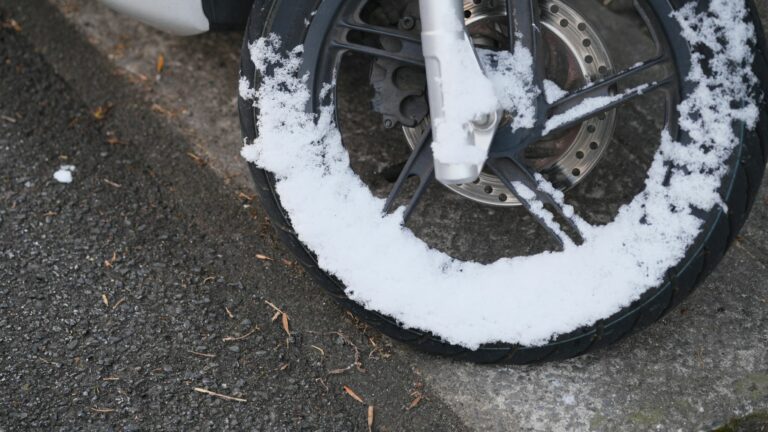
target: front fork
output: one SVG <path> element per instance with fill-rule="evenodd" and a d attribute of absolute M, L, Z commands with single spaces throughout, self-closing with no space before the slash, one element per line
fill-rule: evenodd
<path fill-rule="evenodd" d="M 434 138 L 443 136 L 439 128 L 446 126 L 445 102 L 450 97 L 456 97 L 445 93 L 459 88 L 458 83 L 443 86 L 446 68 L 460 64 L 469 68 L 461 74 L 476 82 L 487 79 L 464 24 L 464 9 L 462 0 L 419 0 L 422 29 L 421 38 L 426 70 L 429 105 Z M 492 112 L 475 113 L 474 118 L 463 125 L 465 145 L 480 147 L 486 156 L 502 116 L 502 112 L 497 110 Z M 435 175 L 437 180 L 444 184 L 460 184 L 472 182 L 479 177 L 484 164 L 477 161 L 441 161 L 435 156 Z M 456 59 L 460 55 L 466 56 L 466 59 Z M 473 97 L 471 94 L 463 97 Z"/>

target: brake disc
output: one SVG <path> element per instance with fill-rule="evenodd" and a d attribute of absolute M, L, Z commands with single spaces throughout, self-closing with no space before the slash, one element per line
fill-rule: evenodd
<path fill-rule="evenodd" d="M 546 79 L 561 89 L 567 91 L 577 89 L 613 71 L 613 65 L 604 44 L 593 27 L 580 14 L 560 0 L 547 0 L 542 3 L 542 21 L 546 61 Z M 559 135 L 540 142 L 525 150 L 525 163 L 543 174 L 559 188 L 565 190 L 577 185 L 595 167 L 611 140 L 615 128 L 616 112 L 612 110 L 587 121 Z M 423 71 L 388 60 L 377 60 L 373 66 L 371 81 L 376 91 L 374 109 L 383 114 L 385 127 L 393 127 L 399 123 L 409 145 L 414 148 L 430 125 L 426 100 L 426 87 Z M 506 5 L 503 1 L 483 0 L 464 0 L 467 29 L 476 47 L 491 49 L 509 49 L 506 13 Z M 496 206 L 515 206 L 521 204 L 496 176 L 485 171 L 474 183 L 446 186 L 453 191 L 473 201 Z M 400 29 L 417 31 L 415 19 L 407 16 L 399 21 Z M 499 127 L 509 127 L 507 122 Z"/>

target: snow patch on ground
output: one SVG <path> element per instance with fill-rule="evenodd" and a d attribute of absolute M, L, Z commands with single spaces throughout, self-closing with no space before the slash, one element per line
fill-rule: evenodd
<path fill-rule="evenodd" d="M 73 181 L 73 173 L 75 170 L 75 166 L 71 165 L 62 165 L 53 175 L 54 179 L 60 183 L 68 184 Z"/>
<path fill-rule="evenodd" d="M 645 190 L 621 210 L 613 222 L 601 227 L 583 226 L 584 244 L 568 247 L 562 252 L 501 259 L 488 265 L 459 261 L 428 246 L 402 225 L 402 209 L 382 217 L 383 200 L 376 198 L 353 172 L 333 118 L 334 107 L 328 105 L 315 115 L 304 112 L 309 96 L 305 77 L 296 77 L 301 63 L 301 47 L 285 51 L 276 35 L 261 39 L 251 45 L 252 60 L 261 76 L 261 86 L 251 93 L 249 85 L 241 86 L 242 96 L 251 100 L 260 111 L 258 139 L 242 148 L 244 158 L 275 174 L 281 202 L 301 240 L 317 254 L 320 266 L 344 282 L 348 296 L 370 309 L 390 315 L 406 326 L 431 331 L 448 342 L 471 348 L 497 341 L 539 346 L 559 334 L 570 332 L 613 314 L 662 281 L 669 268 L 681 260 L 701 229 L 702 221 L 693 214 L 693 209 L 708 210 L 723 203 L 718 191 L 728 158 L 740 141 L 732 127 L 737 120 L 754 127 L 758 111 L 747 89 L 756 79 L 748 68 L 753 54 L 745 46 L 755 36 L 752 26 L 744 23 L 747 12 L 743 1 L 711 0 L 709 13 L 699 15 L 692 4 L 674 14 L 692 45 L 704 44 L 713 54 L 708 60 L 696 54 L 689 80 L 696 84 L 693 94 L 679 106 L 681 127 L 693 140 L 689 143 L 676 142 L 665 134 L 647 177 Z M 704 75 L 704 63 L 712 75 Z"/>

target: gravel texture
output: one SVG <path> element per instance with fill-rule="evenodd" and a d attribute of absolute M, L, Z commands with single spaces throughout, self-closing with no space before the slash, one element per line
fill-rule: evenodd
<path fill-rule="evenodd" d="M 33 49 L 22 32 L 6 27 L 0 31 L 0 370 L 0 430 L 271 430 L 368 430 L 368 405 L 374 406 L 374 430 L 462 430 L 463 426 L 424 385 L 417 370 L 382 338 L 327 301 L 320 291 L 303 282 L 302 270 L 276 247 L 269 225 L 247 195 L 223 188 L 199 157 L 184 150 L 183 140 L 162 127 L 151 115 L 131 107 L 87 106 Z M 76 166 L 72 184 L 59 184 L 52 176 L 62 163 Z M 199 393 L 197 387 L 242 401 Z M 347 385 L 364 403 L 343 392 Z M 0 22 L 12 17 L 4 12 Z"/>
<path fill-rule="evenodd" d="M 0 64 L 0 115 L 18 111 L 31 118 L 12 124 L 0 119 L 0 275 L 0 348 L 0 389 L 0 430 L 18 430 L 43 419 L 64 429 L 120 429 L 129 422 L 146 429 L 221 429 L 228 412 L 241 423 L 230 429 L 299 430 L 288 411 L 321 397 L 335 408 L 313 413 L 320 419 L 308 429 L 329 430 L 346 426 L 326 419 L 341 412 L 358 429 L 365 430 L 365 407 L 340 392 L 346 384 L 374 405 L 378 430 L 461 430 L 456 415 L 474 430 L 707 430 L 728 423 L 723 430 L 765 431 L 768 402 L 767 336 L 768 258 L 768 189 L 764 186 L 751 218 L 723 264 L 693 296 L 661 322 L 607 350 L 565 362 L 525 367 L 492 367 L 464 364 L 418 355 L 383 340 L 390 358 L 366 359 L 371 346 L 347 315 L 329 303 L 310 278 L 274 262 L 258 262 L 255 253 L 289 259 L 274 242 L 257 206 L 244 210 L 236 192 L 252 193 L 238 153 L 239 128 L 233 111 L 240 35 L 210 34 L 192 38 L 175 38 L 119 16 L 92 0 L 0 0 L 0 10 L 4 8 L 24 27 L 20 34 L 5 31 L 0 46 L 0 62 L 13 51 L 13 61 L 32 54 L 27 39 L 75 92 L 67 91 L 81 117 L 110 100 L 115 105 L 103 122 L 90 126 L 92 143 L 82 131 L 66 128 L 75 113 L 38 106 L 43 100 L 59 103 L 65 85 L 43 73 L 25 87 L 7 76 L 8 64 Z M 158 357 L 116 356 L 114 364 L 157 369 L 169 364 L 175 372 L 145 376 L 164 380 L 152 410 L 125 381 L 105 383 L 126 388 L 143 421 L 120 410 L 106 415 L 91 411 L 91 406 L 115 408 L 115 396 L 94 402 L 80 394 L 101 383 L 96 365 L 80 379 L 65 378 L 78 354 L 51 350 L 38 339 L 37 344 L 58 357 L 34 351 L 23 335 L 52 333 L 56 314 L 73 310 L 45 297 L 38 300 L 54 311 L 23 322 L 16 318 L 35 289 L 59 295 L 65 291 L 92 290 L 74 297 L 106 319 L 123 316 L 127 323 L 154 331 L 163 323 L 171 329 L 144 339 L 142 331 L 114 345 L 151 353 L 160 348 L 179 358 L 178 364 Z M 133 182 L 145 190 L 136 195 L 145 204 L 152 184 L 174 221 L 161 226 L 189 244 L 166 239 L 162 250 L 157 237 L 139 233 L 133 245 L 144 245 L 146 252 L 88 240 L 90 227 L 75 229 L 67 242 L 64 234 L 69 214 L 49 202 L 78 203 L 99 198 L 102 212 L 121 224 L 116 214 L 127 210 Z M 170 298 L 148 302 L 128 296 L 107 281 L 128 282 L 116 270 L 132 259 L 145 258 L 137 266 L 157 262 L 172 266 L 171 256 L 184 261 L 155 275 L 181 284 L 181 272 L 199 265 L 203 278 L 224 277 L 224 284 L 147 285 Z M 26 287 L 13 270 L 55 255 L 68 264 L 79 253 L 92 257 L 87 274 L 104 274 L 101 285 L 65 285 L 66 277 L 46 275 L 52 279 Z M 644 161 L 631 153 L 644 144 L 636 131 L 652 127 L 653 108 L 633 103 L 622 116 L 629 124 L 620 129 L 611 148 L 630 170 L 640 170 Z M 324 368 L 302 367 L 295 359 L 281 376 L 255 370 L 273 371 L 287 361 L 259 360 L 254 353 L 275 348 L 286 337 L 263 298 L 287 311 L 295 340 L 283 353 L 303 360 L 319 354 L 312 344 L 325 350 Z M 275 377 L 312 380 L 353 362 L 353 350 L 341 340 L 308 332 L 342 331 L 362 349 L 365 372 L 349 372 L 326 379 L 329 392 L 285 395 L 288 383 Z M 220 364 L 208 389 L 232 396 L 237 379 L 247 379 L 241 394 L 249 403 L 214 400 L 190 390 L 203 382 L 168 377 L 183 370 L 203 370 L 208 362 Z M 144 313 L 143 323 L 129 312 L 108 309 L 99 297 L 105 292 L 112 306 L 124 296 L 132 309 L 141 303 L 146 311 L 162 309 L 157 305 L 180 305 L 194 329 L 175 331 L 166 312 Z M 605 187 L 582 186 L 586 198 L 598 203 L 627 187 L 618 181 Z M 78 164 L 74 184 L 64 187 L 52 181 L 52 173 L 65 162 Z M 236 326 L 245 318 L 262 329 L 241 342 L 223 343 L 220 338 L 245 332 Z M 196 401 L 195 420 L 178 425 L 162 424 Z M 213 342 L 200 342 L 208 332 L 198 333 L 208 313 L 218 326 Z M 172 297 L 185 291 L 206 292 L 212 304 L 189 307 L 194 296 Z M 14 265 L 5 255 L 10 247 L 39 251 L 39 256 L 23 255 Z M 154 79 L 156 57 L 163 52 L 167 66 L 160 82 Z M 73 393 L 64 395 L 37 387 L 67 382 Z M 425 394 L 416 410 L 405 411 L 415 389 Z M 212 360 L 187 353 L 200 345 L 218 356 Z M 220 313 L 232 300 L 247 305 L 233 308 L 234 322 Z M 105 145 L 107 131 L 114 131 L 125 146 Z M 602 21 L 620 31 L 627 27 L 623 20 L 613 17 Z M 54 410 L 48 402 L 33 403 L 35 398 L 60 400 L 66 407 Z M 76 323 L 80 331 L 95 331 L 97 320 L 89 314 L 90 324 Z M 386 143 L 362 121 L 357 131 Z M 104 176 L 123 185 L 118 191 L 99 183 Z M 215 250 L 214 265 L 205 265 L 204 248 Z M 98 266 L 118 251 L 118 258 L 110 270 Z M 190 150 L 208 163 L 202 169 L 186 154 Z M 16 239 L 25 228 L 39 245 Z M 125 327 L 106 327 L 102 334 L 119 334 Z M 44 214 L 52 209 L 60 213 L 46 225 Z M 165 405 L 160 400 L 173 393 L 179 401 Z M 64 117 L 54 124 L 39 111 Z M 254 399 L 255 391 L 267 392 L 267 402 Z M 73 252 L 76 240 L 89 252 Z M 275 410 L 277 425 L 264 421 Z M 765 13 L 768 2 L 757 0 L 758 8 Z M 62 364 L 58 370 L 37 357 Z M 130 171 L 122 158 L 141 168 Z M 42 134 L 42 124 L 57 133 Z M 26 215 L 26 223 L 15 221 L 18 214 Z M 56 378 L 36 379 L 49 371 Z M 26 180 L 34 181 L 31 191 L 24 188 Z M 11 213 L 11 204 L 26 199 Z M 247 414 L 257 420 L 245 426 Z M 29 331 L 32 321 L 42 330 Z M 244 290 L 228 285 L 242 282 Z M 23 324 L 26 330 L 7 330 Z"/>

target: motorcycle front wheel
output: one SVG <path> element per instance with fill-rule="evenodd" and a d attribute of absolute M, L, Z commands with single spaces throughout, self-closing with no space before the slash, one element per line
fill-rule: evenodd
<path fill-rule="evenodd" d="M 406 207 L 407 226 L 422 242 L 459 260 L 487 264 L 512 257 L 556 253 L 563 245 L 551 240 L 551 233 L 494 170 L 488 170 L 473 184 L 444 187 L 408 171 L 429 132 L 429 112 L 419 40 L 418 0 L 326 0 L 308 1 L 276 0 L 253 8 L 242 51 L 241 73 L 257 91 L 263 78 L 251 60 L 251 43 L 274 34 L 282 41 L 279 50 L 286 55 L 294 47 L 303 45 L 302 70 L 311 97 L 306 109 L 318 115 L 329 99 L 326 84 L 335 83 L 330 99 L 335 102 L 335 118 L 353 170 L 373 195 Z M 690 45 L 673 13 L 686 6 L 683 0 L 640 0 L 635 9 L 617 15 L 591 0 L 541 0 L 537 9 L 543 30 L 545 77 L 562 102 L 588 96 L 620 98 L 634 88 L 649 88 L 637 98 L 622 100 L 537 141 L 520 156 L 521 166 L 565 192 L 568 201 L 589 225 L 609 224 L 633 198 L 645 192 L 644 185 L 663 134 L 683 144 L 694 140 L 681 124 L 677 107 L 695 92 L 695 84 L 689 78 L 693 65 L 707 60 L 706 47 Z M 762 180 L 768 149 L 768 115 L 762 98 L 757 126 L 736 122 L 733 126 L 738 142 L 723 165 L 718 188 L 722 203 L 696 215 L 701 221 L 698 234 L 675 263 L 670 263 L 662 281 L 604 315 L 536 344 L 501 338 L 474 346 L 458 343 L 424 326 L 411 326 L 379 308 L 354 300 L 354 287 L 346 287 L 337 276 L 320 266 L 316 253 L 300 239 L 277 191 L 277 178 L 269 171 L 250 164 L 261 200 L 281 239 L 313 278 L 341 305 L 388 336 L 424 351 L 481 363 L 530 363 L 570 358 L 610 344 L 660 319 L 690 294 L 719 263 L 746 220 Z M 506 18 L 506 1 L 465 0 L 466 25 L 476 47 L 498 51 L 511 50 L 515 43 Z M 745 84 L 755 96 L 768 91 L 768 62 L 759 18 L 750 0 L 746 20 L 755 27 L 753 71 L 759 81 Z M 259 139 L 259 103 L 241 96 L 239 103 L 242 132 L 247 143 Z M 471 324 L 472 316 L 455 316 L 455 321 Z M 600 296 L 574 304 L 601 303 Z M 373 267 L 387 262 L 384 255 L 380 262 L 369 262 Z M 417 182 L 406 183 L 410 177 L 420 177 Z M 313 189 L 307 184 L 308 200 Z"/>

